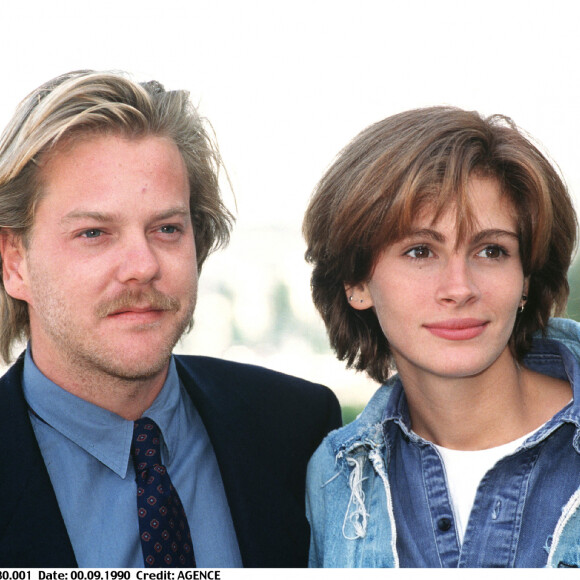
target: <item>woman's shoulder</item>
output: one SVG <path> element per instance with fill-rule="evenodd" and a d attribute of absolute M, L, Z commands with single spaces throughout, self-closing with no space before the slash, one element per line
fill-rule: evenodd
<path fill-rule="evenodd" d="M 544 332 L 538 331 L 534 336 L 534 341 L 540 341 L 543 339 L 549 339 L 561 342 L 571 350 L 575 355 L 580 356 L 580 323 L 574 320 L 566 318 L 551 318 Z"/>
<path fill-rule="evenodd" d="M 358 417 L 350 423 L 329 433 L 313 457 L 318 461 L 327 456 L 333 461 L 361 446 L 382 446 L 384 442 L 382 428 L 383 416 L 391 398 L 396 392 L 396 385 L 400 384 L 396 375 L 377 390 Z"/>

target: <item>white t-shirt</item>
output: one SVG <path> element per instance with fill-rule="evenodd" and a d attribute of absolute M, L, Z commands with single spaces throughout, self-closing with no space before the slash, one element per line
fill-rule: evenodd
<path fill-rule="evenodd" d="M 466 527 L 479 484 L 486 473 L 501 459 L 513 453 L 527 438 L 533 434 L 534 431 L 506 444 L 487 449 L 471 451 L 448 449 L 434 444 L 442 458 L 446 474 L 448 487 L 456 522 L 456 528 L 462 544 Z"/>

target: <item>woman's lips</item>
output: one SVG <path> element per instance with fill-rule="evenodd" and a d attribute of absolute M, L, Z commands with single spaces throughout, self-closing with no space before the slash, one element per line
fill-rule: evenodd
<path fill-rule="evenodd" d="M 488 323 L 487 321 L 476 319 L 451 319 L 448 320 L 424 325 L 431 333 L 438 337 L 450 340 L 468 340 L 477 337 L 483 333 Z"/>

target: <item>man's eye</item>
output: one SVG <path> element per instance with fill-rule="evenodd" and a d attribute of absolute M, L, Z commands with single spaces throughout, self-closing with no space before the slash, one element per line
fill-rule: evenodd
<path fill-rule="evenodd" d="M 90 229 L 88 230 L 87 230 L 82 233 L 82 237 L 89 238 L 96 238 L 101 236 L 103 232 L 99 229 Z"/>
<path fill-rule="evenodd" d="M 416 259 L 421 259 L 428 258 L 432 256 L 431 250 L 426 246 L 417 246 L 407 251 L 406 254 L 410 257 Z"/>
<path fill-rule="evenodd" d="M 165 225 L 161 227 L 160 230 L 162 233 L 171 234 L 175 233 L 179 230 L 178 229 L 176 226 L 170 225 Z"/>

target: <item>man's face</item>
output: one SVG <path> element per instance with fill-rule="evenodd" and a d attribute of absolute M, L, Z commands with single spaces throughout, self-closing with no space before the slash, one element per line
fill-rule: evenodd
<path fill-rule="evenodd" d="M 190 215 L 188 178 L 182 158 L 175 144 L 165 138 L 151 137 L 134 140 L 108 135 L 81 140 L 71 147 L 58 150 L 41 171 L 44 193 L 37 207 L 28 247 L 21 250 L 20 283 L 14 293 L 29 304 L 32 352 L 35 362 L 48 377 L 64 386 L 67 380 L 81 380 L 84 373 L 98 373 L 122 379 L 143 379 L 165 374 L 171 351 L 191 320 L 195 304 L 197 284 L 197 269 L 194 237 Z"/>

